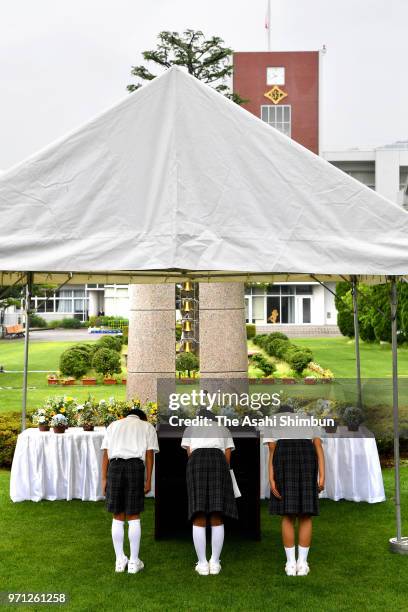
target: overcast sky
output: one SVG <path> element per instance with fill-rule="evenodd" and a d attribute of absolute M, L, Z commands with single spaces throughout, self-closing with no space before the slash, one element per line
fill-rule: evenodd
<path fill-rule="evenodd" d="M 266 50 L 265 21 L 267 0 L 207 0 L 203 2 L 187 0 L 0 0 L 0 168 L 6 169 L 93 116 L 125 95 L 131 65 L 141 63 L 141 51 L 155 46 L 155 36 L 161 30 L 201 29 L 208 35 L 219 35 L 235 50 Z M 324 63 L 324 105 L 323 142 L 325 150 L 352 146 L 379 145 L 408 138 L 408 83 L 406 65 L 408 54 L 408 0 L 272 0 L 272 50 L 316 50 L 326 43 L 328 50 Z"/>

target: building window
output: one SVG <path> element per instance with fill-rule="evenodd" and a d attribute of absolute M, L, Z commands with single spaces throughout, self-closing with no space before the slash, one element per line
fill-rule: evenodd
<path fill-rule="evenodd" d="M 245 297 L 246 319 L 248 322 L 260 325 L 287 324 L 303 323 L 304 324 L 311 323 L 311 312 L 313 289 L 312 284 L 290 284 L 284 285 L 270 284 L 265 287 L 264 285 L 250 285 L 245 288 Z"/>
<path fill-rule="evenodd" d="M 286 135 L 290 137 L 291 135 L 291 105 L 261 105 L 261 119 L 273 127 L 284 133 Z"/>

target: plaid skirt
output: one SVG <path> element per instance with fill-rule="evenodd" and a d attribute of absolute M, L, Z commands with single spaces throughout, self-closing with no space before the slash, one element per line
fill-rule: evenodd
<path fill-rule="evenodd" d="M 108 466 L 106 496 L 106 509 L 110 512 L 117 514 L 124 512 L 128 515 L 138 514 L 144 510 L 144 480 L 145 468 L 144 463 L 141 459 L 135 458 L 130 459 L 112 459 Z"/>
<path fill-rule="evenodd" d="M 273 465 L 276 487 L 282 497 L 281 501 L 271 493 L 269 508 L 271 514 L 284 515 L 298 514 L 319 515 L 319 503 L 317 482 L 318 472 L 317 455 L 312 441 L 304 439 L 282 439 L 277 442 L 273 458 Z"/>
<path fill-rule="evenodd" d="M 226 516 L 233 518 L 238 518 L 238 514 L 229 467 L 224 454 L 219 448 L 201 448 L 193 451 L 188 460 L 186 474 L 188 498 L 188 516 L 190 520 L 197 512 L 208 514 L 214 512 L 219 512 Z"/>

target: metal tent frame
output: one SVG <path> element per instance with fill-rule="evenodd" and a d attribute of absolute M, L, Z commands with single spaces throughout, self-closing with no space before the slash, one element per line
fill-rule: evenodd
<path fill-rule="evenodd" d="M 398 302 L 397 285 L 398 279 L 405 281 L 404 277 L 390 276 L 385 279 L 390 285 L 391 327 L 392 343 L 392 378 L 394 453 L 395 487 L 395 505 L 396 537 L 390 538 L 389 545 L 392 552 L 403 554 L 408 554 L 408 537 L 402 537 L 401 499 L 400 492 L 400 463 L 398 377 L 397 330 L 397 320 Z M 24 313 L 25 321 L 24 367 L 22 403 L 22 431 L 26 425 L 28 374 L 29 340 L 29 322 L 30 300 L 34 276 L 34 272 L 26 272 Z M 342 278 L 351 284 L 353 301 L 353 311 L 355 338 L 356 368 L 356 376 L 358 404 L 362 407 L 362 395 L 360 349 L 360 340 L 358 316 L 358 276 L 353 276 L 348 279 L 344 277 Z M 234 274 L 227 273 L 207 276 L 207 281 L 212 282 L 234 278 Z M 181 270 L 180 276 L 174 276 L 169 274 L 168 282 L 178 282 L 181 277 L 194 279 L 194 276 Z M 311 273 L 309 276 L 327 288 L 324 282 Z M 242 275 L 237 275 L 236 280 L 242 281 Z M 72 279 L 72 273 L 70 273 L 68 281 Z M 263 273 L 263 277 L 268 276 Z"/>

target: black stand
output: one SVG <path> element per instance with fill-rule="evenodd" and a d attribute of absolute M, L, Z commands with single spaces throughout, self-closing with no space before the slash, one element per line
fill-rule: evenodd
<path fill-rule="evenodd" d="M 155 539 L 191 536 L 191 524 L 187 517 L 187 502 L 186 475 L 187 453 L 180 445 L 184 428 L 174 427 L 167 425 L 158 425 L 158 435 L 160 451 L 155 458 Z M 239 520 L 226 519 L 226 529 L 229 534 L 234 534 L 260 541 L 260 447 L 259 432 L 251 428 L 233 428 L 231 431 L 236 449 L 232 452 L 231 467 L 234 471 L 242 496 L 237 501 Z"/>

